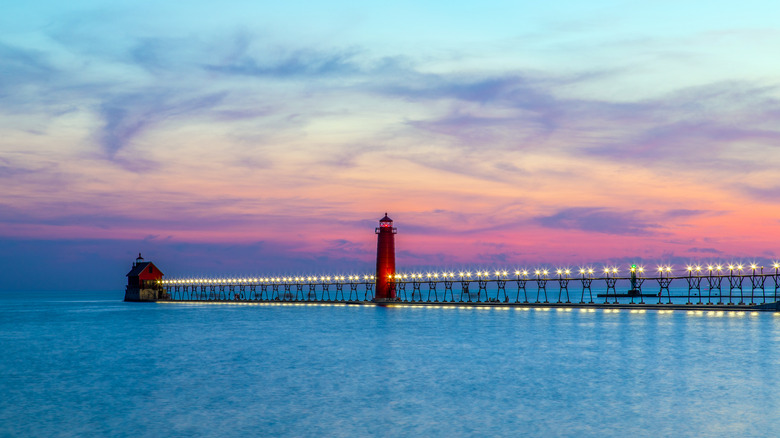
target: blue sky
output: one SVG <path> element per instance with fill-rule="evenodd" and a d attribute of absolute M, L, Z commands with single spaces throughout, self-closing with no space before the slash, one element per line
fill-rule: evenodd
<path fill-rule="evenodd" d="M 88 257 L 100 272 L 121 273 L 137 251 L 181 273 L 371 270 L 374 247 L 373 224 L 387 210 L 399 225 L 399 266 L 568 264 L 631 259 L 678 261 L 706 258 L 773 260 L 777 255 L 780 180 L 779 77 L 780 7 L 776 2 L 653 1 L 425 3 L 305 2 L 22 2 L 5 6 L 0 21 L 0 185 L 0 243 L 14 251 L 4 259 L 20 272 L 39 271 L 37 288 L 55 288 L 69 253 Z M 76 287 L 112 288 L 107 278 Z M 1 280 L 0 288 L 20 288 L 19 283 Z"/>

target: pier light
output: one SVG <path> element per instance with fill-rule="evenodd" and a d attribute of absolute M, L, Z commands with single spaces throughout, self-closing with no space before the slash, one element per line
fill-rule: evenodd
<path fill-rule="evenodd" d="M 773 265 L 774 269 L 780 269 L 780 263 L 776 262 L 774 262 Z"/>
<path fill-rule="evenodd" d="M 556 272 L 558 275 L 562 275 L 562 271 L 561 269 L 557 269 Z"/>
<path fill-rule="evenodd" d="M 617 267 L 613 267 L 612 269 L 612 273 L 615 274 L 619 273 L 618 272 L 618 271 Z"/>
<path fill-rule="evenodd" d="M 503 272 L 502 270 L 502 275 L 505 276 L 509 275 L 508 274 L 508 273 L 505 269 Z"/>
<path fill-rule="evenodd" d="M 326 281 L 331 281 L 331 277 L 329 276 L 327 276 L 325 277 Z"/>
<path fill-rule="evenodd" d="M 664 267 L 662 266 L 658 266 L 658 271 L 662 273 L 664 271 Z"/>
<path fill-rule="evenodd" d="M 545 276 L 548 275 L 548 270 L 544 269 L 546 270 L 543 270 L 542 272 Z"/>
<path fill-rule="evenodd" d="M 540 269 L 539 271 L 538 269 L 534 271 L 535 275 L 538 275 L 536 276 L 540 275 L 541 271 L 540 273 Z"/>
<path fill-rule="evenodd" d="M 586 270 L 582 268 L 579 270 L 580 274 L 585 274 Z"/>
<path fill-rule="evenodd" d="M 737 269 L 740 271 L 744 270 L 743 269 L 743 265 L 742 264 L 738 264 L 740 265 L 737 265 Z"/>
<path fill-rule="evenodd" d="M 464 277 L 464 272 L 459 272 L 459 276 L 462 277 Z"/>
<path fill-rule="evenodd" d="M 687 268 L 686 268 L 689 273 L 693 271 L 693 267 L 689 265 L 688 264 Z"/>
<path fill-rule="evenodd" d="M 564 273 L 567 275 L 569 275 L 571 273 L 570 269 L 565 269 Z"/>
<path fill-rule="evenodd" d="M 610 272 L 610 269 L 607 267 L 604 268 L 604 273 L 607 274 L 611 273 Z"/>
<path fill-rule="evenodd" d="M 697 273 L 701 272 L 702 268 L 700 265 L 696 265 L 698 266 L 695 266 L 695 270 Z"/>
<path fill-rule="evenodd" d="M 641 273 L 645 272 L 644 271 L 644 267 L 640 266 L 639 265 L 638 270 Z"/>
<path fill-rule="evenodd" d="M 716 269 L 718 272 L 722 271 L 723 268 L 722 265 L 718 265 L 717 264 Z"/>
<path fill-rule="evenodd" d="M 666 272 L 669 273 L 673 272 L 672 271 L 672 266 L 667 266 L 666 268 Z"/>
<path fill-rule="evenodd" d="M 471 278 L 472 274 L 470 272 L 466 272 L 466 276 L 467 278 Z"/>
<path fill-rule="evenodd" d="M 433 277 L 436 279 L 440 278 L 439 277 L 439 274 L 438 273 L 434 273 Z"/>
<path fill-rule="evenodd" d="M 370 275 L 370 280 L 374 280 L 375 278 L 375 276 L 374 275 Z"/>

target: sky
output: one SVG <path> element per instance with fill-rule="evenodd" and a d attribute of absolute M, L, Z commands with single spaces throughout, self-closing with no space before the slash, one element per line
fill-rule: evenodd
<path fill-rule="evenodd" d="M 780 255 L 780 6 L 776 1 L 492 1 L 304 2 L 38 1 L 4 4 L 0 27 L 0 258 L 6 269 L 0 289 L 120 289 L 138 251 L 169 276 L 250 274 L 371 273 L 375 266 L 377 222 L 387 211 L 398 229 L 396 240 L 398 270 L 545 266 L 574 267 L 586 264 L 675 263 L 706 261 L 774 261 Z"/>

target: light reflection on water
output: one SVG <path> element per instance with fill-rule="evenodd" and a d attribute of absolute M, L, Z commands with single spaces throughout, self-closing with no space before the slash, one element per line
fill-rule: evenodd
<path fill-rule="evenodd" d="M 121 294 L 1 294 L 0 299 L 0 373 L 0 435 L 42 436 L 67 435 L 158 436 L 162 435 L 385 436 L 551 435 L 578 436 L 700 436 L 773 436 L 780 414 L 776 372 L 780 367 L 780 318 L 770 313 L 619 311 L 576 309 L 383 308 L 364 306 L 247 306 L 121 303 Z"/>

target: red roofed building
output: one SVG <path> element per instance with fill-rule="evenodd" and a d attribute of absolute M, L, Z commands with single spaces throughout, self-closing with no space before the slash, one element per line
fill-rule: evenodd
<path fill-rule="evenodd" d="M 168 298 L 160 282 L 164 274 L 151 262 L 145 262 L 140 253 L 133 265 L 131 271 L 126 275 L 128 280 L 125 297 L 125 301 L 151 301 Z"/>

